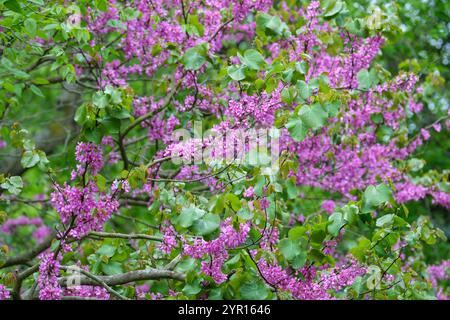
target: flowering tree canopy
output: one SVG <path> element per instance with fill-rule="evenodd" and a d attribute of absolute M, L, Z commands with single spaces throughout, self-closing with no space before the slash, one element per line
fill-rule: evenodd
<path fill-rule="evenodd" d="M 351 1 L 187 0 L 94 0 L 88 1 L 0 0 L 0 299 L 445 299 L 450 293 L 446 283 L 450 276 L 447 238 L 450 195 L 448 152 L 449 109 L 444 79 L 438 71 L 403 53 L 404 61 L 398 61 L 393 48 L 402 33 L 403 9 L 387 5 L 369 8 Z"/>

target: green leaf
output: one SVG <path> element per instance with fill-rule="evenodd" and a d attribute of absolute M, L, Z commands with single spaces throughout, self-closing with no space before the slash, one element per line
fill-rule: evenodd
<path fill-rule="evenodd" d="M 306 227 L 302 226 L 296 226 L 289 230 L 288 234 L 288 238 L 291 240 L 295 240 L 300 238 L 305 234 L 307 230 Z"/>
<path fill-rule="evenodd" d="M 299 111 L 299 115 L 302 122 L 306 127 L 311 129 L 316 130 L 324 126 L 328 118 L 328 114 L 327 113 L 320 104 L 316 103 L 310 107 L 306 106 L 302 107 Z"/>
<path fill-rule="evenodd" d="M 201 218 L 195 221 L 193 225 L 193 230 L 195 234 L 200 235 L 202 236 L 210 233 L 214 231 L 219 227 L 220 223 L 220 219 L 219 215 L 208 213 Z"/>
<path fill-rule="evenodd" d="M 293 268 L 298 269 L 299 269 L 305 265 L 307 258 L 307 253 L 306 251 L 302 251 L 293 258 L 291 263 Z"/>
<path fill-rule="evenodd" d="M 338 14 L 343 9 L 344 5 L 343 1 L 339 0 L 330 0 L 332 1 L 328 1 L 324 11 L 324 17 L 330 18 Z"/>
<path fill-rule="evenodd" d="M 294 199 L 298 197 L 299 192 L 298 188 L 292 179 L 288 179 L 286 183 L 287 193 L 289 199 Z"/>
<path fill-rule="evenodd" d="M 35 37 L 37 29 L 37 24 L 35 20 L 31 18 L 29 18 L 24 21 L 24 26 L 25 30 L 28 34 L 31 37 Z"/>
<path fill-rule="evenodd" d="M 364 237 L 360 237 L 357 245 L 350 249 L 350 251 L 354 257 L 355 256 L 359 261 L 363 261 L 366 255 L 366 251 L 370 248 L 371 242 L 370 240 Z"/>
<path fill-rule="evenodd" d="M 15 0 L 7 0 L 4 4 L 7 8 L 13 11 L 18 13 L 22 13 L 22 11 L 21 7 L 17 1 Z"/>
<path fill-rule="evenodd" d="M 76 111 L 74 118 L 74 119 L 79 125 L 83 125 L 86 122 L 87 118 L 87 109 L 86 105 L 81 105 Z"/>
<path fill-rule="evenodd" d="M 365 91 L 369 90 L 372 85 L 372 78 L 369 72 L 367 69 L 363 69 L 359 71 L 357 75 L 358 81 L 358 89 L 361 90 Z"/>
<path fill-rule="evenodd" d="M 45 97 L 41 90 L 36 86 L 33 84 L 29 86 L 31 87 L 30 88 L 33 93 L 41 97 Z"/>
<path fill-rule="evenodd" d="M 247 281 L 241 286 L 240 291 L 241 297 L 242 299 L 251 300 L 262 300 L 266 299 L 269 293 L 269 289 L 268 288 L 265 284 L 260 281 L 255 279 L 254 281 Z"/>
<path fill-rule="evenodd" d="M 300 247 L 299 242 L 288 239 L 283 239 L 279 241 L 278 246 L 280 250 L 280 251 L 287 260 L 291 260 L 297 255 L 300 253 Z"/>
<path fill-rule="evenodd" d="M 107 244 L 103 245 L 97 250 L 97 254 L 104 256 L 106 256 L 109 258 L 113 257 L 116 251 L 116 247 L 109 245 L 105 245 Z"/>
<path fill-rule="evenodd" d="M 33 79 L 32 81 L 34 84 L 41 85 L 49 84 L 49 81 L 47 79 L 40 77 Z"/>
<path fill-rule="evenodd" d="M 44 5 L 44 1 L 42 0 L 27 0 L 29 1 L 36 4 L 37 5 L 41 6 Z"/>
<path fill-rule="evenodd" d="M 193 71 L 200 69 L 205 62 L 206 62 L 206 58 L 207 50 L 205 44 L 203 44 L 187 49 L 182 58 L 182 62 L 186 69 L 189 70 L 195 70 Z"/>
<path fill-rule="evenodd" d="M 386 184 L 380 184 L 376 186 L 371 186 L 367 187 L 363 195 L 363 204 L 362 213 L 368 213 L 372 212 L 376 209 L 382 204 L 388 203 L 393 201 L 392 191 Z"/>
<path fill-rule="evenodd" d="M 19 176 L 13 176 L 11 177 L 10 177 L 4 182 L 0 185 L 2 188 L 7 190 L 11 193 L 17 195 L 20 193 L 23 187 L 23 182 L 21 177 Z"/>
<path fill-rule="evenodd" d="M 300 142 L 304 140 L 307 134 L 308 130 L 308 129 L 303 123 L 301 119 L 297 117 L 293 117 L 288 123 L 287 122 L 285 126 L 290 134 L 290 135 L 295 141 Z"/>
<path fill-rule="evenodd" d="M 299 80 L 296 85 L 298 87 L 300 96 L 303 100 L 307 100 L 311 95 L 312 93 L 312 89 L 309 84 L 302 80 Z"/>
<path fill-rule="evenodd" d="M 26 151 L 22 156 L 21 160 L 21 164 L 23 167 L 24 168 L 30 168 L 34 166 L 38 163 L 40 159 L 39 155 L 32 151 Z"/>
<path fill-rule="evenodd" d="M 392 225 L 393 224 L 395 215 L 393 214 L 387 214 L 377 219 L 376 224 L 377 227 L 388 227 Z"/>
<path fill-rule="evenodd" d="M 245 79 L 246 75 L 245 74 L 246 67 L 242 65 L 232 65 L 227 68 L 227 73 L 231 79 L 235 80 L 236 81 L 240 81 L 244 79 Z"/>
<path fill-rule="evenodd" d="M 264 58 L 261 54 L 261 53 L 254 49 L 249 49 L 244 52 L 244 56 L 239 55 L 240 61 L 251 69 L 256 70 L 260 70 L 262 66 L 263 66 L 265 62 Z"/>
<path fill-rule="evenodd" d="M 188 296 L 192 296 L 198 294 L 201 290 L 200 282 L 198 278 L 191 283 L 187 283 L 182 290 L 183 293 Z"/>
<path fill-rule="evenodd" d="M 114 261 L 111 261 L 107 264 L 102 264 L 102 271 L 107 275 L 115 275 L 123 273 L 122 266 L 122 264 L 118 262 Z"/>
<path fill-rule="evenodd" d="M 244 220 L 248 220 L 252 219 L 254 215 L 253 211 L 248 210 L 250 209 L 245 208 L 241 208 L 237 213 L 238 217 Z"/>
<path fill-rule="evenodd" d="M 238 211 L 241 207 L 242 206 L 239 197 L 231 193 L 228 193 L 225 197 L 226 199 L 229 203 L 234 211 Z"/>
<path fill-rule="evenodd" d="M 293 103 L 296 96 L 296 91 L 294 87 L 290 87 L 288 88 L 284 88 L 281 93 L 281 95 L 282 101 L 288 104 L 292 104 Z"/>
<path fill-rule="evenodd" d="M 99 174 L 98 173 L 95 177 L 96 182 L 100 192 L 104 192 L 106 189 L 106 178 L 103 176 Z"/>
<path fill-rule="evenodd" d="M 258 35 L 269 36 L 280 36 L 282 35 L 289 36 L 290 34 L 288 26 L 277 16 L 272 16 L 268 14 L 264 13 L 259 13 L 256 17 L 256 31 Z"/>
<path fill-rule="evenodd" d="M 206 212 L 203 210 L 194 206 L 191 206 L 187 208 L 183 208 L 181 213 L 177 218 L 177 222 L 180 226 L 184 228 L 188 228 L 192 226 L 194 222 L 204 216 Z"/>
<path fill-rule="evenodd" d="M 335 237 L 338 236 L 341 229 L 346 223 L 346 222 L 341 212 L 335 212 L 329 217 L 329 221 L 331 222 L 327 227 L 328 232 Z"/>

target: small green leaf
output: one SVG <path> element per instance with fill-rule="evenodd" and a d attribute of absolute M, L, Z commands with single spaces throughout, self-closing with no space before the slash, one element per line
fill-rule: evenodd
<path fill-rule="evenodd" d="M 237 213 L 238 217 L 244 220 L 248 220 L 252 219 L 254 215 L 253 211 L 251 211 L 246 208 L 241 208 Z"/>
<path fill-rule="evenodd" d="M 185 53 L 182 58 L 182 62 L 186 69 L 189 70 L 195 70 L 193 71 L 200 69 L 206 61 L 206 54 L 207 52 L 205 44 L 202 44 L 188 49 Z"/>
<path fill-rule="evenodd" d="M 294 117 L 288 123 L 287 122 L 285 126 L 290 134 L 290 135 L 295 141 L 300 142 L 304 140 L 306 136 L 308 131 L 307 129 L 300 118 L 296 117 Z"/>
<path fill-rule="evenodd" d="M 301 119 L 303 124 L 308 128 L 315 130 L 319 129 L 324 126 L 327 120 L 328 116 L 327 112 L 323 108 L 320 104 L 316 103 L 311 106 L 312 107 L 306 106 L 302 107 L 299 111 L 299 115 Z"/>
<path fill-rule="evenodd" d="M 38 163 L 40 159 L 39 155 L 32 151 L 26 151 L 22 156 L 21 160 L 21 164 L 23 167 L 24 168 L 30 168 L 34 166 Z"/>
<path fill-rule="evenodd" d="M 244 79 L 245 79 L 246 75 L 245 74 L 246 67 L 242 65 L 232 65 L 227 68 L 227 73 L 230 77 L 232 79 L 236 81 L 240 81 Z"/>
<path fill-rule="evenodd" d="M 343 9 L 344 5 L 343 1 L 339 0 L 330 0 L 332 1 L 328 1 L 327 5 L 325 8 L 324 13 L 324 17 L 330 18 L 338 14 Z"/>
<path fill-rule="evenodd" d="M 29 86 L 31 87 L 30 88 L 33 93 L 41 97 L 45 97 L 41 90 L 36 86 L 33 84 Z"/>
<path fill-rule="evenodd" d="M 244 56 L 243 57 L 239 55 L 240 61 L 251 69 L 256 70 L 260 70 L 263 65 L 265 62 L 264 58 L 261 54 L 261 53 L 254 49 L 249 49 L 244 52 Z"/>
<path fill-rule="evenodd" d="M 106 256 L 109 258 L 110 258 L 114 255 L 116 251 L 116 247 L 109 245 L 104 245 L 97 250 L 97 254 L 104 256 Z"/>
<path fill-rule="evenodd" d="M 393 214 L 387 214 L 377 219 L 376 224 L 377 227 L 388 227 L 392 225 L 393 224 L 395 215 Z"/>
<path fill-rule="evenodd" d="M 114 261 L 111 261 L 107 264 L 102 264 L 102 271 L 107 275 L 115 275 L 123 273 L 122 264 L 118 262 Z"/>
<path fill-rule="evenodd" d="M 17 1 L 15 0 L 7 0 L 4 4 L 7 8 L 13 11 L 18 13 L 22 13 L 22 11 L 21 7 Z"/>
<path fill-rule="evenodd" d="M 265 284 L 258 280 L 253 280 L 255 281 L 247 281 L 241 286 L 240 291 L 241 297 L 242 299 L 253 300 L 262 300 L 266 299 L 269 293 L 269 289 L 268 288 Z"/>
<path fill-rule="evenodd" d="M 346 223 L 346 222 L 341 212 L 335 212 L 329 217 L 329 221 L 331 222 L 327 227 L 328 232 L 335 237 L 338 236 L 341 229 Z"/>
<path fill-rule="evenodd" d="M 37 28 L 37 24 L 35 20 L 31 18 L 29 18 L 24 21 L 24 26 L 25 30 L 28 34 L 30 37 L 34 37 L 36 34 Z"/>
<path fill-rule="evenodd" d="M 23 187 L 23 182 L 21 177 L 19 176 L 13 176 L 11 177 L 10 177 L 4 182 L 0 185 L 2 188 L 7 190 L 11 193 L 17 195 L 20 193 Z"/>
<path fill-rule="evenodd" d="M 220 219 L 219 215 L 208 213 L 201 218 L 195 221 L 193 225 L 193 230 L 195 234 L 200 235 L 202 236 L 210 233 L 218 229 L 220 224 Z"/>
<path fill-rule="evenodd" d="M 184 228 L 188 228 L 192 226 L 194 222 L 204 216 L 206 212 L 203 210 L 194 206 L 191 206 L 187 208 L 183 208 L 181 213 L 177 218 L 177 222 L 180 226 Z"/>
<path fill-rule="evenodd" d="M 372 85 L 372 78 L 369 72 L 367 69 L 363 69 L 359 71 L 357 75 L 358 81 L 358 89 L 361 90 L 365 91 L 369 90 Z"/>
<path fill-rule="evenodd" d="M 371 186 L 367 187 L 363 195 L 363 204 L 362 213 L 368 213 L 372 212 L 376 209 L 382 204 L 388 203 L 393 201 L 392 191 L 386 184 L 380 184 L 376 186 Z"/>
<path fill-rule="evenodd" d="M 311 95 L 312 93 L 312 89 L 309 84 L 302 80 L 299 80 L 296 85 L 298 87 L 300 96 L 303 100 L 307 100 Z"/>
<path fill-rule="evenodd" d="M 296 255 L 300 253 L 300 247 L 298 242 L 288 239 L 283 239 L 279 241 L 278 246 L 280 250 L 280 251 L 287 260 L 292 260 Z"/>

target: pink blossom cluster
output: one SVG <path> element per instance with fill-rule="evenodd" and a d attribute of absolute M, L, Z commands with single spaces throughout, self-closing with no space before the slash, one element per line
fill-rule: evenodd
<path fill-rule="evenodd" d="M 69 286 L 63 289 L 58 280 L 61 267 L 62 256 L 59 252 L 55 259 L 55 252 L 47 251 L 40 255 L 41 262 L 39 268 L 38 284 L 39 290 L 39 300 L 59 300 L 64 296 L 72 296 L 92 298 L 99 300 L 109 300 L 110 296 L 106 289 L 102 287 L 96 286 L 78 285 L 80 286 Z M 83 269 L 87 271 L 87 267 L 84 265 Z"/>
<path fill-rule="evenodd" d="M 160 249 L 164 252 L 168 254 L 170 254 L 171 250 L 177 246 L 177 233 L 172 225 L 167 221 L 165 221 L 162 226 L 161 230 L 163 234 L 163 240 L 160 246 Z"/>
<path fill-rule="evenodd" d="M 280 95 L 282 90 L 282 85 L 280 85 L 275 91 L 270 94 L 264 93 L 260 96 L 255 94 L 251 96 L 244 93 L 236 100 L 230 100 L 228 104 L 228 109 L 226 110 L 226 114 L 235 119 L 240 124 L 246 126 L 251 118 L 256 122 L 266 126 L 273 125 L 275 112 L 284 105 L 281 101 Z"/>
<path fill-rule="evenodd" d="M 39 217 L 30 218 L 26 216 L 22 216 L 14 219 L 9 219 L 0 227 L 0 231 L 6 234 L 10 234 L 14 232 L 17 227 L 24 226 L 29 226 L 29 225 L 37 227 L 32 234 L 33 238 L 35 238 L 37 242 L 41 242 L 51 234 L 51 229 L 44 224 L 43 220 Z"/>
<path fill-rule="evenodd" d="M 221 223 L 219 236 L 215 239 L 210 241 L 206 241 L 198 238 L 191 244 L 184 244 L 184 254 L 200 260 L 206 255 L 210 256 L 210 261 L 202 261 L 202 267 L 201 269 L 204 274 L 212 277 L 215 282 L 219 284 L 227 280 L 227 276 L 221 270 L 223 263 L 228 259 L 229 255 L 227 249 L 233 249 L 244 243 L 250 230 L 250 223 L 243 223 L 239 224 L 239 230 L 236 230 L 232 223 L 231 217 L 226 219 Z"/>
<path fill-rule="evenodd" d="M 101 78 L 101 87 L 108 85 L 125 86 L 127 76 L 134 74 L 144 74 L 150 76 L 171 56 L 167 45 L 171 43 L 175 44 L 183 51 L 203 42 L 209 42 L 211 52 L 221 49 L 225 31 L 233 29 L 237 32 L 246 28 L 243 21 L 251 12 L 260 11 L 267 11 L 272 5 L 272 0 L 248 0 L 240 1 L 232 0 L 222 1 L 192 2 L 185 8 L 178 2 L 140 0 L 127 4 L 127 7 L 137 10 L 140 14 L 135 18 L 121 21 L 118 8 L 121 4 L 114 0 L 110 0 L 108 10 L 97 14 L 90 7 L 85 18 L 89 30 L 96 34 L 105 34 L 111 32 L 126 32 L 119 45 L 128 61 L 136 58 L 139 62 L 129 66 L 121 64 L 118 60 L 106 63 Z M 184 21 L 184 16 L 198 12 L 199 22 L 203 27 L 203 34 L 189 34 L 183 31 L 183 25 L 178 21 Z M 233 22 L 222 26 L 225 21 L 220 13 L 220 10 L 228 10 L 233 17 Z M 112 25 L 111 20 L 123 26 L 123 30 Z M 175 19 L 167 19 L 170 13 Z M 91 41 L 91 45 L 95 45 L 95 41 Z"/>
<path fill-rule="evenodd" d="M 75 157 L 78 162 L 77 169 L 76 171 L 72 172 L 72 178 L 73 180 L 77 174 L 81 176 L 85 174 L 86 168 L 89 168 L 91 173 L 95 175 L 100 171 L 103 166 L 103 159 L 101 147 L 93 143 L 89 142 L 87 143 L 83 142 L 79 142 L 76 147 Z"/>
<path fill-rule="evenodd" d="M 51 194 L 51 204 L 59 214 L 62 222 L 70 225 L 73 219 L 72 228 L 69 235 L 76 238 L 81 238 L 90 231 L 98 231 L 102 229 L 104 224 L 119 207 L 119 203 L 112 195 L 103 193 L 98 190 L 98 186 L 91 180 L 86 187 L 82 188 L 71 186 L 66 183 L 62 186 L 58 186 L 55 191 Z"/>
<path fill-rule="evenodd" d="M 326 200 L 322 202 L 321 207 L 324 210 L 328 213 L 330 214 L 333 213 L 336 205 L 334 201 L 332 200 Z"/>
<path fill-rule="evenodd" d="M 55 257 L 53 252 L 48 251 L 41 254 L 40 256 L 39 275 L 38 279 L 39 297 L 40 300 L 60 300 L 63 293 L 63 290 L 58 282 L 58 278 L 60 270 L 60 263 L 63 255 L 59 254 Z"/>
<path fill-rule="evenodd" d="M 28 226 L 26 225 L 40 226 L 43 224 L 43 220 L 39 217 L 30 218 L 26 216 L 20 216 L 20 217 L 13 219 L 8 219 L 2 226 L 1 224 L 0 231 L 1 231 L 8 234 L 14 232 L 15 229 L 20 226 Z"/>
<path fill-rule="evenodd" d="M 269 263 L 262 257 L 258 262 L 259 269 L 267 284 L 278 289 L 291 293 L 295 299 L 306 300 L 328 300 L 333 299 L 329 292 L 338 292 L 346 287 L 351 286 L 357 277 L 362 276 L 366 273 L 366 269 L 354 261 L 351 261 L 348 266 L 336 267 L 322 272 L 317 277 L 317 272 L 314 266 L 304 267 L 299 271 L 289 272 L 276 263 Z"/>
<path fill-rule="evenodd" d="M 0 300 L 6 300 L 11 298 L 11 294 L 10 292 L 4 285 L 0 284 Z"/>
<path fill-rule="evenodd" d="M 84 285 L 80 286 L 74 286 L 69 288 L 65 288 L 63 296 L 74 296 L 79 297 L 92 298 L 96 300 L 109 300 L 110 296 L 108 292 L 103 287 L 95 286 L 87 286 Z"/>
<path fill-rule="evenodd" d="M 433 265 L 428 267 L 427 271 L 429 275 L 430 280 L 433 286 L 437 291 L 437 295 L 438 299 L 443 300 L 449 300 L 450 298 L 445 292 L 444 294 L 443 288 L 439 287 L 439 281 L 446 281 L 450 280 L 450 260 L 447 260 L 438 265 Z"/>

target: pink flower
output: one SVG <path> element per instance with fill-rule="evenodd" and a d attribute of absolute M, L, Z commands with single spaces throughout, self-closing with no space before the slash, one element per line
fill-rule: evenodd
<path fill-rule="evenodd" d="M 322 202 L 321 207 L 324 210 L 328 213 L 333 213 L 336 205 L 334 201 L 332 200 L 326 200 Z"/>
<path fill-rule="evenodd" d="M 9 290 L 3 285 L 0 284 L 0 300 L 6 300 L 11 298 L 11 294 Z"/>
<path fill-rule="evenodd" d="M 254 196 L 254 189 L 251 185 L 251 187 L 247 188 L 244 192 L 243 196 L 249 198 L 253 198 Z"/>
<path fill-rule="evenodd" d="M 433 128 L 436 132 L 440 132 L 441 130 L 441 124 L 439 123 L 437 123 L 432 126 Z"/>
<path fill-rule="evenodd" d="M 421 130 L 421 134 L 424 139 L 427 140 L 430 138 L 430 135 L 428 130 L 422 128 Z"/>
<path fill-rule="evenodd" d="M 265 209 L 269 208 L 270 204 L 269 200 L 267 198 L 263 198 L 259 200 L 259 203 L 261 210 L 265 210 Z"/>

